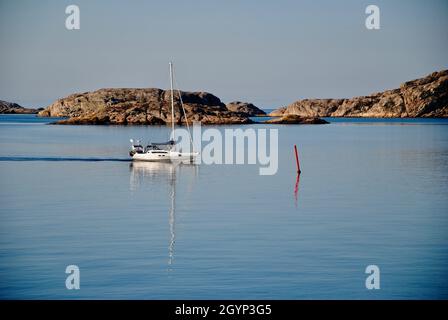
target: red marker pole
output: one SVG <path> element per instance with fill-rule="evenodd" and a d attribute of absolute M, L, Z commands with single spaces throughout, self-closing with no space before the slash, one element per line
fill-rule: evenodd
<path fill-rule="evenodd" d="M 296 161 L 297 169 L 297 174 L 301 174 L 300 165 L 299 159 L 298 156 L 297 146 L 295 144 L 294 147 Z"/>

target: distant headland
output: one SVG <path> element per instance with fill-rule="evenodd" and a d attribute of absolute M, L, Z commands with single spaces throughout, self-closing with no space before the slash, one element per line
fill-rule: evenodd
<path fill-rule="evenodd" d="M 280 108 L 270 113 L 270 116 L 280 117 L 289 115 L 293 115 L 301 117 L 364 117 L 377 118 L 417 118 L 421 117 L 432 118 L 444 118 L 448 117 L 448 70 L 444 70 L 439 72 L 435 72 L 425 77 L 403 83 L 398 89 L 389 90 L 379 93 L 347 99 L 309 99 L 299 100 L 285 107 Z"/>
<path fill-rule="evenodd" d="M 35 109 L 32 109 L 23 107 L 16 103 L 8 102 L 0 100 L 0 114 L 37 114 L 39 110 Z"/>

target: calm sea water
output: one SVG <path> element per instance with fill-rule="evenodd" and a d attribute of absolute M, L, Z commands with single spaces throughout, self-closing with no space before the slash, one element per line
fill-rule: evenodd
<path fill-rule="evenodd" d="M 71 126 L 45 125 L 51 120 L 25 115 L 1 115 L 0 123 L 0 298 L 38 299 L 127 298 L 158 299 L 297 299 L 385 299 L 448 298 L 448 120 L 380 120 L 330 119 L 330 125 L 266 126 L 279 129 L 279 170 L 275 176 L 259 176 L 257 165 L 211 165 L 131 164 L 128 160 L 129 138 L 167 139 L 167 127 Z M 65 267 L 73 264 L 79 266 L 81 273 L 81 289 L 68 291 L 65 286 Z M 379 266 L 381 273 L 381 290 L 365 289 L 365 267 L 372 264 Z M 297 194 L 293 144 L 299 148 L 302 169 Z M 247 127 L 262 128 L 267 125 L 255 124 Z"/>

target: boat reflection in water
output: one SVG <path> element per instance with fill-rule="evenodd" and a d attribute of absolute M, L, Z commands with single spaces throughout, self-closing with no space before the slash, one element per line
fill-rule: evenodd
<path fill-rule="evenodd" d="M 170 237 L 168 249 L 168 265 L 171 266 L 174 260 L 174 252 L 176 236 L 175 230 L 176 218 L 176 184 L 179 177 L 186 176 L 193 177 L 189 182 L 194 182 L 198 172 L 198 165 L 190 162 L 177 162 L 173 161 L 161 162 L 155 162 L 135 161 L 130 164 L 131 173 L 130 180 L 131 190 L 135 190 L 145 183 L 150 182 L 161 186 L 166 183 L 169 187 L 169 194 L 167 198 L 170 204 L 169 208 L 168 217 Z M 187 190 L 191 189 L 189 185 Z"/>

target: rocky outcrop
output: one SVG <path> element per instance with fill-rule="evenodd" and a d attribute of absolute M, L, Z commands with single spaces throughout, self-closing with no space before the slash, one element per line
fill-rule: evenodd
<path fill-rule="evenodd" d="M 288 107 L 281 107 L 279 108 L 275 110 L 274 110 L 268 114 L 268 116 L 273 117 L 278 117 L 283 116 L 283 115 L 285 112 L 287 108 Z"/>
<path fill-rule="evenodd" d="M 292 114 L 288 114 L 283 116 L 274 118 L 266 121 L 263 123 L 276 124 L 329 124 L 326 120 L 315 117 L 303 117 L 296 115 Z"/>
<path fill-rule="evenodd" d="M 364 117 L 387 118 L 397 117 L 401 118 L 406 117 L 448 117 L 448 70 L 435 72 L 423 78 L 403 83 L 398 89 L 390 90 L 366 96 L 355 97 L 350 99 L 306 99 L 297 101 L 288 106 L 286 109 L 282 108 L 276 110 L 269 115 L 297 115 L 303 117 Z"/>
<path fill-rule="evenodd" d="M 0 100 L 0 114 L 34 114 L 38 112 L 39 111 L 35 109 L 25 108 L 15 103 L 8 102 Z"/>
<path fill-rule="evenodd" d="M 55 123 L 60 124 L 164 124 L 171 123 L 171 115 L 170 92 L 159 89 L 101 89 L 96 91 L 74 94 L 58 100 L 39 113 L 39 116 L 62 117 L 69 118 Z M 248 117 L 240 112 L 229 110 L 219 98 L 209 93 L 203 92 L 181 92 L 183 102 L 188 121 L 198 121 L 204 124 L 244 124 L 252 122 Z M 175 98 L 175 123 L 181 124 L 185 122 L 179 98 L 176 93 Z"/>
<path fill-rule="evenodd" d="M 236 101 L 234 102 L 228 103 L 226 106 L 227 109 L 233 112 L 239 113 L 247 117 L 264 116 L 266 115 L 266 113 L 251 103 Z"/>

